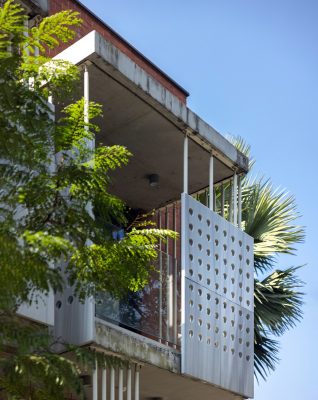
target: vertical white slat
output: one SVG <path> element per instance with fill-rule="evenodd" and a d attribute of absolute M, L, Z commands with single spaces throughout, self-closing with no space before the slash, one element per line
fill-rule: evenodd
<path fill-rule="evenodd" d="M 225 193 L 224 184 L 222 184 L 221 187 L 221 216 L 224 217 L 224 213 L 225 201 Z"/>
<path fill-rule="evenodd" d="M 127 400 L 131 400 L 132 396 L 131 398 L 131 389 L 132 377 L 132 373 L 130 365 L 127 369 L 127 383 L 126 381 L 127 389 L 127 394 L 126 398 Z"/>
<path fill-rule="evenodd" d="M 118 400 L 123 400 L 123 369 L 121 368 L 119 369 L 118 382 Z"/>
<path fill-rule="evenodd" d="M 160 243 L 159 262 L 159 340 L 161 343 L 162 337 L 162 315 L 163 317 L 162 309 L 163 305 L 162 292 L 162 279 L 163 275 L 162 266 L 162 259 L 163 255 L 162 248 L 162 242 L 160 239 Z M 159 210 L 159 229 L 163 228 L 162 227 L 162 217 L 161 213 L 162 211 L 160 208 Z"/>
<path fill-rule="evenodd" d="M 210 210 L 214 211 L 214 159 L 213 155 L 210 156 L 209 167 L 209 206 Z"/>
<path fill-rule="evenodd" d="M 233 179 L 233 223 L 236 227 L 237 225 L 238 220 L 237 217 L 237 175 L 235 172 Z"/>
<path fill-rule="evenodd" d="M 188 137 L 186 133 L 184 140 L 184 151 L 183 170 L 183 191 L 184 193 L 188 193 Z"/>
<path fill-rule="evenodd" d="M 103 368 L 102 373 L 102 400 L 107 400 L 107 372 L 106 368 Z"/>
<path fill-rule="evenodd" d="M 98 368 L 97 359 L 95 362 L 95 367 L 93 373 L 93 400 L 98 400 Z"/>
<path fill-rule="evenodd" d="M 178 240 L 174 239 L 173 246 L 173 298 L 173 324 L 174 322 L 173 331 L 174 347 L 176 347 L 178 338 L 178 329 L 177 316 L 178 318 L 177 309 L 177 286 L 178 274 L 176 261 L 177 255 L 177 241 Z M 173 208 L 173 229 L 175 232 L 177 228 L 176 219 L 176 203 L 174 203 Z"/>
<path fill-rule="evenodd" d="M 87 64 L 84 64 L 84 122 L 87 123 L 89 122 L 89 75 L 88 68 Z M 84 128 L 87 130 L 90 128 L 86 127 Z"/>
<path fill-rule="evenodd" d="M 170 340 L 170 331 L 172 327 L 171 318 L 172 314 L 171 301 L 171 292 L 170 287 L 171 283 L 170 274 L 170 262 L 169 249 L 170 251 L 169 242 L 169 238 L 166 243 L 166 258 L 167 256 L 166 263 L 166 317 L 166 345 L 168 345 Z M 167 206 L 165 209 L 165 229 L 170 229 L 169 224 L 169 209 Z"/>
<path fill-rule="evenodd" d="M 139 391 L 140 379 L 140 368 L 137 364 L 136 366 L 135 373 L 135 382 L 134 386 L 135 392 L 135 399 L 133 400 L 139 400 L 140 390 Z"/>
<path fill-rule="evenodd" d="M 110 400 L 115 400 L 115 371 L 113 367 L 111 367 L 110 372 Z"/>
<path fill-rule="evenodd" d="M 240 228 L 241 230 L 242 224 L 242 184 L 241 180 L 242 180 L 241 176 L 238 176 L 238 228 Z"/>

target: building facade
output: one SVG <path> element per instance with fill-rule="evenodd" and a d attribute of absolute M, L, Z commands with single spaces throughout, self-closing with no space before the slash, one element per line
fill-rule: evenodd
<path fill-rule="evenodd" d="M 106 292 L 81 304 L 73 296 L 72 288 L 66 288 L 62 294 L 50 294 L 45 306 L 22 307 L 19 312 L 26 317 L 52 327 L 56 335 L 70 342 L 127 360 L 126 367 L 91 370 L 86 389 L 88 399 L 142 399 L 190 400 L 195 398 L 224 400 L 253 397 L 254 324 L 253 283 L 253 240 L 241 228 L 241 177 L 248 171 L 248 160 L 227 140 L 187 107 L 187 92 L 79 2 L 75 0 L 52 0 L 26 2 L 31 21 L 67 9 L 77 10 L 84 21 L 72 43 L 60 47 L 49 54 L 54 58 L 68 60 L 80 67 L 82 75 L 82 85 L 79 89 L 80 95 L 103 105 L 104 117 L 100 124 L 101 130 L 99 141 L 106 145 L 118 144 L 126 146 L 134 155 L 128 166 L 114 173 L 111 190 L 128 204 L 135 213 L 156 210 L 157 225 L 178 231 L 181 237 L 161 245 L 158 257 L 158 267 L 149 284 L 144 290 L 121 300 L 114 300 Z M 224 199 L 224 186 L 230 187 L 230 199 Z"/>

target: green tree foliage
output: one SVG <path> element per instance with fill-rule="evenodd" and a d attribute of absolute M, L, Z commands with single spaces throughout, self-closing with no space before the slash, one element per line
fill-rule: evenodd
<path fill-rule="evenodd" d="M 66 97 L 70 98 L 79 77 L 78 68 L 67 62 L 50 60 L 45 56 L 46 50 L 74 38 L 73 28 L 81 22 L 76 12 L 65 11 L 46 18 L 27 32 L 25 15 L 20 5 L 8 0 L 0 10 L 0 235 L 0 386 L 2 393 L 16 399 L 61 399 L 66 390 L 80 392 L 79 367 L 85 360 L 92 363 L 93 355 L 80 349 L 71 348 L 75 357 L 74 362 L 56 354 L 52 346 L 52 339 L 45 330 L 21 320 L 15 313 L 21 304 L 39 302 L 51 290 L 60 291 L 67 280 L 74 285 L 75 294 L 82 300 L 101 291 L 106 291 L 115 296 L 120 296 L 130 290 L 139 290 L 147 283 L 152 263 L 156 260 L 159 241 L 176 235 L 170 231 L 157 229 L 146 222 L 133 225 L 121 241 L 113 240 L 110 227 L 115 221 L 123 227 L 127 224 L 125 203 L 108 191 L 111 171 L 127 164 L 132 154 L 122 146 L 105 147 L 101 145 L 94 149 L 89 145 L 98 133 L 98 126 L 91 122 L 94 118 L 102 115 L 101 107 L 93 102 L 88 105 L 90 123 L 84 121 L 84 99 L 64 107 L 62 119 L 56 121 L 48 98 L 52 95 L 58 104 Z M 4 356 L 7 350 L 14 354 L 10 357 Z M 65 272 L 61 272 L 60 265 L 66 265 Z"/>
<path fill-rule="evenodd" d="M 242 217 L 243 229 L 254 238 L 254 260 L 255 278 L 254 301 L 255 309 L 254 331 L 255 339 L 254 356 L 255 374 L 265 379 L 270 371 L 274 371 L 278 362 L 279 344 L 277 339 L 296 324 L 302 317 L 302 291 L 303 283 L 297 276 L 298 267 L 292 267 L 286 268 L 277 266 L 281 261 L 280 255 L 284 254 L 291 255 L 295 254 L 295 245 L 304 241 L 304 228 L 295 224 L 295 220 L 299 217 L 294 197 L 281 189 L 275 189 L 270 181 L 259 178 L 251 179 L 247 176 L 242 183 Z M 240 138 L 231 138 L 232 143 L 246 155 L 250 158 L 250 147 Z M 250 161 L 250 166 L 254 165 L 254 160 Z"/>

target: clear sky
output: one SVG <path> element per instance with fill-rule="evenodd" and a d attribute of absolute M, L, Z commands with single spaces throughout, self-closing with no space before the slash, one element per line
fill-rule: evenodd
<path fill-rule="evenodd" d="M 318 216 L 318 175 L 315 170 L 318 158 L 318 0 L 99 0 L 81 0 L 85 4 L 121 35 L 186 89 L 190 92 L 189 106 L 222 134 L 242 135 L 252 146 L 253 154 L 257 161 L 256 170 L 271 178 L 275 184 L 286 188 L 295 195 L 302 216 L 298 222 L 307 227 L 307 243 L 300 245 L 297 257 L 284 258 L 286 266 L 308 264 L 299 275 L 307 283 L 304 311 L 304 320 L 296 328 L 285 335 L 281 341 L 281 361 L 276 371 L 264 382 L 255 385 L 255 400 L 283 400 L 318 400 L 318 348 L 317 344 L 318 326 L 318 247 L 317 233 Z"/>

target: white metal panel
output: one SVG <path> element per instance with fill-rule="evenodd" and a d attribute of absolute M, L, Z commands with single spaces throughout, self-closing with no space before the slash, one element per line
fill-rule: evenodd
<path fill-rule="evenodd" d="M 44 323 L 42 324 L 53 326 L 54 324 L 54 294 L 52 290 L 50 290 L 47 296 L 40 294 L 34 296 L 37 298 L 37 302 L 35 301 L 30 305 L 24 302 L 18 309 L 17 313 L 22 316 L 37 322 Z"/>
<path fill-rule="evenodd" d="M 187 194 L 182 194 L 182 295 L 183 299 L 182 332 L 182 373 L 195 377 L 212 383 L 239 394 L 249 397 L 253 396 L 253 283 L 253 239 L 207 207 L 197 201 Z"/>

